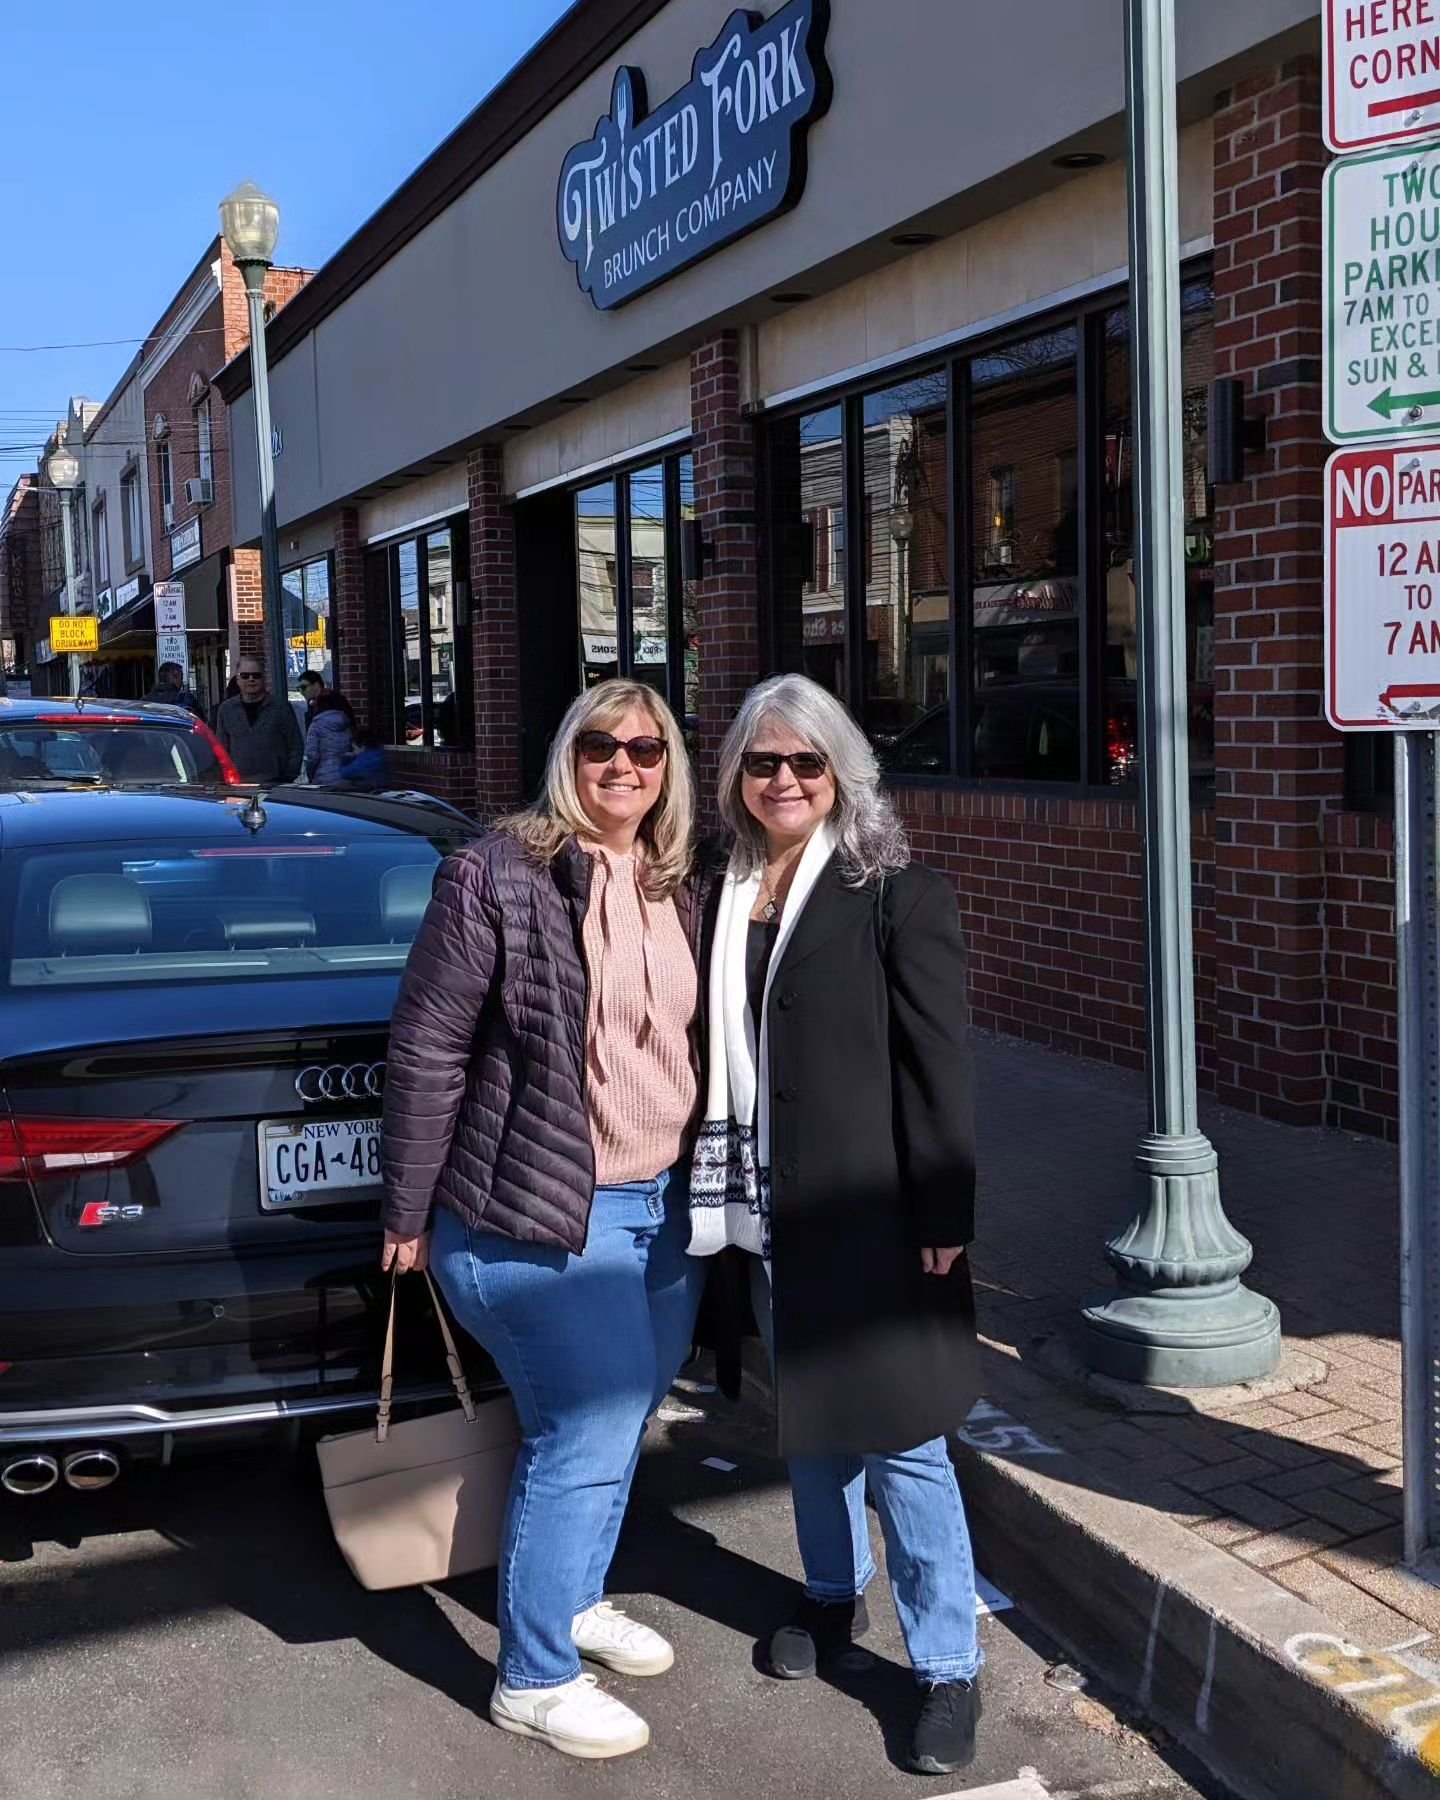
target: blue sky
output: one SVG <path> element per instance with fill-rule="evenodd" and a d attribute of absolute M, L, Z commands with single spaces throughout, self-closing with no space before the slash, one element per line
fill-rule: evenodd
<path fill-rule="evenodd" d="M 103 401 L 135 352 L 135 343 L 19 354 L 16 347 L 139 338 L 149 330 L 218 228 L 217 202 L 242 178 L 257 180 L 281 204 L 280 262 L 317 267 L 329 257 L 567 9 L 570 0 L 289 0 L 246 7 L 206 0 L 179 6 L 154 0 L 21 0 L 4 18 L 4 99 L 0 114 L 0 499 L 18 474 L 35 466 L 35 449 L 75 393 Z M 254 89 L 254 102 L 242 107 L 241 89 Z"/>

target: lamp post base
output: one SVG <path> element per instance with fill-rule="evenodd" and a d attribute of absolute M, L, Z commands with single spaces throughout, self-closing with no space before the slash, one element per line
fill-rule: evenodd
<path fill-rule="evenodd" d="M 1152 1134 L 1142 1139 L 1136 1161 L 1142 1188 L 1142 1206 L 1135 1219 L 1107 1244 L 1107 1256 L 1118 1276 L 1118 1292 L 1093 1296 L 1082 1309 L 1083 1351 L 1090 1368 L 1110 1378 L 1166 1387 L 1216 1387 L 1254 1380 L 1272 1372 L 1280 1359 L 1280 1315 L 1272 1302 L 1244 1287 L 1239 1278 L 1251 1261 L 1251 1245 L 1227 1220 L 1220 1202 L 1217 1155 L 1207 1139 L 1198 1133 L 1184 1136 Z"/>

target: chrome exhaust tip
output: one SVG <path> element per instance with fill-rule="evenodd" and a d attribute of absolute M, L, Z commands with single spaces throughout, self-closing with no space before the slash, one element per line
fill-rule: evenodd
<path fill-rule="evenodd" d="M 0 1469 L 0 1486 L 12 1495 L 28 1497 L 45 1493 L 55 1486 L 59 1477 L 59 1469 L 54 1457 L 41 1453 L 33 1453 L 13 1458 Z"/>
<path fill-rule="evenodd" d="M 121 1472 L 121 1464 L 115 1453 L 105 1448 L 93 1447 L 69 1453 L 63 1460 L 63 1474 L 65 1482 L 73 1489 L 81 1491 L 94 1491 L 106 1488 L 116 1480 Z"/>

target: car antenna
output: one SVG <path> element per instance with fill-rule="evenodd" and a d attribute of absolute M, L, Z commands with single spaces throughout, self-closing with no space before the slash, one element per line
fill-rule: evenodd
<path fill-rule="evenodd" d="M 257 791 L 249 799 L 238 815 L 241 824 L 252 833 L 260 831 L 268 822 L 268 815 L 264 807 L 264 794 Z"/>

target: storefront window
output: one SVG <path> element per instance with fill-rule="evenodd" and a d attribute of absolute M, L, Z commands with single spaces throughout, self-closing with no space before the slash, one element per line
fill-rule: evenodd
<path fill-rule="evenodd" d="M 466 703 L 469 663 L 468 626 L 460 583 L 468 563 L 468 539 L 462 518 L 420 537 L 400 542 L 367 558 L 367 579 L 389 597 L 394 676 L 388 685 L 395 709 L 395 741 L 413 746 L 453 748 L 470 742 L 472 724 Z"/>
<path fill-rule="evenodd" d="M 619 673 L 619 587 L 616 483 L 611 479 L 576 494 L 576 544 L 581 652 L 584 686 L 588 688 Z"/>
<path fill-rule="evenodd" d="M 885 747 L 928 714 L 948 715 L 950 642 L 948 459 L 946 445 L 948 375 L 940 369 L 863 399 L 864 479 L 860 524 L 865 616 L 863 724 L 878 746 Z"/>
<path fill-rule="evenodd" d="M 1100 785 L 1131 780 L 1136 758 L 1131 414 L 1127 309 L 1102 301 L 1011 342 L 965 350 L 948 365 L 871 393 L 860 390 L 771 422 L 765 442 L 767 567 L 773 666 L 806 673 L 846 700 L 892 775 Z M 1200 784 L 1213 780 L 1213 518 L 1206 463 L 1207 398 L 1213 363 L 1210 279 L 1191 275 L 1183 285 L 1182 326 L 1186 619 L 1192 773 Z M 1082 365 L 1096 376 L 1082 397 Z"/>
<path fill-rule="evenodd" d="M 574 496 L 581 663 L 585 687 L 615 675 L 635 676 L 690 714 L 698 708 L 698 577 L 684 577 L 681 543 L 681 519 L 694 516 L 694 461 L 688 454 L 618 475 L 580 490 Z"/>
<path fill-rule="evenodd" d="M 282 581 L 284 596 L 284 618 L 290 686 L 293 692 L 300 675 L 308 669 L 321 674 L 328 688 L 335 685 L 333 622 L 330 603 L 331 594 L 330 562 L 327 555 L 283 572 Z"/>
<path fill-rule="evenodd" d="M 1104 779 L 1117 785 L 1134 779 L 1138 746 L 1136 604 L 1134 577 L 1134 429 L 1131 389 L 1129 309 L 1121 306 L 1104 319 L 1104 441 L 1102 523 L 1104 554 Z M 1191 775 L 1196 781 L 1209 782 L 1214 776 L 1214 633 L 1213 508 L 1206 467 L 1208 386 L 1213 373 L 1212 292 L 1207 278 L 1184 285 L 1181 304 L 1182 433 L 1184 505 L 1185 637 Z"/>
<path fill-rule="evenodd" d="M 975 358 L 971 366 L 971 466 L 975 472 L 973 514 L 985 527 L 975 533 L 971 596 L 973 647 L 972 772 L 979 777 L 1077 782 L 1080 778 L 1080 625 L 1082 590 L 1078 560 L 1078 498 L 1076 487 L 1078 330 L 1070 324 Z"/>

